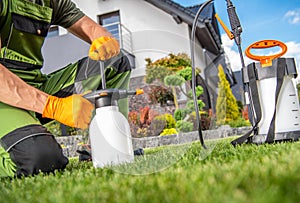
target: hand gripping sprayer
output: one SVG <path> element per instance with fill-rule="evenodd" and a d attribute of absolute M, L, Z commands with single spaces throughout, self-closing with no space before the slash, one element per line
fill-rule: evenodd
<path fill-rule="evenodd" d="M 90 124 L 89 131 L 89 135 L 91 144 L 92 158 L 93 166 L 97 168 L 131 162 L 134 160 L 134 153 L 132 145 L 132 141 L 129 123 L 123 114 L 119 112 L 118 104 L 118 100 L 126 98 L 130 95 L 138 95 L 143 93 L 143 89 L 133 90 L 111 89 L 106 89 L 104 77 L 104 62 L 100 61 L 100 65 L 102 80 L 102 86 L 104 89 L 87 94 L 84 97 L 95 104 L 96 113 Z"/>

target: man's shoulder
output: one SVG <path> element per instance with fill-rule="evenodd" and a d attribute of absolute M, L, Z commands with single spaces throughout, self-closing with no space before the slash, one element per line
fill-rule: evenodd
<path fill-rule="evenodd" d="M 85 15 L 84 14 L 76 5 L 73 1 L 69 0 L 50 0 L 51 6 L 51 7 L 53 10 L 53 16 L 52 23 L 67 28 L 74 24 L 76 22 L 81 18 Z"/>
<path fill-rule="evenodd" d="M 50 7 L 54 9 L 59 9 L 61 11 L 66 10 L 75 9 L 76 7 L 75 3 L 71 0 L 43 0 L 46 1 L 50 1 Z"/>

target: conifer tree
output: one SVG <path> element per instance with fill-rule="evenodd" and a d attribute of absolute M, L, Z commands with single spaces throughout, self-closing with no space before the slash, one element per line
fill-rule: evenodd
<path fill-rule="evenodd" d="M 229 83 L 226 78 L 223 68 L 220 64 L 218 67 L 218 75 L 219 79 L 218 88 L 218 95 L 216 107 L 216 111 L 217 123 L 218 125 L 222 125 L 227 123 L 232 120 L 237 120 L 240 116 L 239 110 L 236 99 L 233 94 Z"/>

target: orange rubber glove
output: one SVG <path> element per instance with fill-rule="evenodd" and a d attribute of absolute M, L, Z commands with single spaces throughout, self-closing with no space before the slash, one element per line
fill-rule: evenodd
<path fill-rule="evenodd" d="M 93 41 L 90 47 L 89 53 L 89 57 L 93 60 L 103 60 L 101 61 L 107 60 L 119 54 L 120 50 L 120 47 L 118 42 L 115 38 L 103 36 L 103 37 L 98 38 Z"/>
<path fill-rule="evenodd" d="M 94 107 L 88 100 L 82 97 L 82 95 L 76 94 L 75 94 L 65 98 L 60 98 L 53 96 L 48 96 L 43 112 L 42 117 L 51 118 L 49 119 L 54 119 L 62 123 L 71 127 L 81 128 L 82 129 L 86 129 L 88 126 L 91 120 L 92 114 Z"/>

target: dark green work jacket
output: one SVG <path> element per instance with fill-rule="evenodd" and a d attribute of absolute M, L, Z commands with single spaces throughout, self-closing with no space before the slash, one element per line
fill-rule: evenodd
<path fill-rule="evenodd" d="M 2 7 L 0 15 L 1 44 L 0 63 L 9 68 L 26 70 L 41 69 L 43 62 L 43 57 L 41 51 L 42 46 L 49 29 L 52 16 L 52 10 L 50 7 L 50 0 L 46 0 L 40 1 L 45 5 L 41 5 L 24 0 L 2 0 Z"/>

